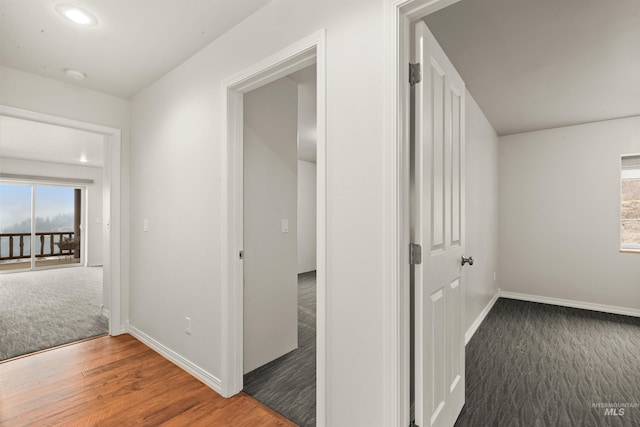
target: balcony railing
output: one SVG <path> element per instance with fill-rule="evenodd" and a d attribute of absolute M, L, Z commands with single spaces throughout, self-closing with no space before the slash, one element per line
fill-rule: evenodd
<path fill-rule="evenodd" d="M 35 235 L 40 244 L 38 249 L 36 244 L 36 258 L 41 258 L 53 256 L 61 256 L 72 255 L 79 247 L 78 242 L 73 242 L 73 244 L 65 243 L 64 242 L 74 238 L 74 232 L 37 232 Z M 30 246 L 31 233 L 0 233 L 0 261 L 24 259 L 31 257 L 30 250 Z M 4 243 L 8 241 L 8 247 Z M 27 253 L 25 255 L 25 249 L 27 249 Z"/>

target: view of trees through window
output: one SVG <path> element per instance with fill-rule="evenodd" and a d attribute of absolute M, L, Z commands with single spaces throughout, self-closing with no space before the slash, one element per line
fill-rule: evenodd
<path fill-rule="evenodd" d="M 13 235 L 13 254 L 19 254 L 19 244 L 20 240 L 18 235 L 22 233 L 31 233 L 32 229 L 31 206 L 31 199 L 32 185 L 0 184 L 0 258 L 7 258 L 10 252 L 9 248 L 10 242 L 9 235 Z M 36 233 L 49 232 L 74 232 L 74 189 L 67 187 L 35 186 L 35 229 Z M 30 236 L 23 236 L 24 255 L 30 254 Z M 40 239 L 36 239 L 35 253 L 40 253 Z M 46 246 L 44 252 L 50 254 L 50 248 Z M 60 237 L 54 235 L 54 242 L 58 242 Z M 45 245 L 50 244 L 46 238 Z"/>
<path fill-rule="evenodd" d="M 623 248 L 627 248 L 640 249 L 640 156 L 623 157 L 622 168 L 621 195 L 621 244 Z"/>

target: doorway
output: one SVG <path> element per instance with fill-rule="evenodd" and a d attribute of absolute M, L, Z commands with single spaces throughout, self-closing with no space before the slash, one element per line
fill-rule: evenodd
<path fill-rule="evenodd" d="M 224 233 L 227 237 L 223 246 L 223 294 L 222 298 L 223 336 L 223 353 L 221 383 L 222 395 L 231 396 L 243 390 L 244 358 L 244 329 L 243 325 L 244 297 L 244 280 L 243 173 L 244 169 L 243 150 L 243 106 L 245 94 L 309 66 L 315 64 L 317 73 L 317 100 L 316 104 L 317 132 L 317 183 L 316 272 L 316 385 L 316 423 L 323 426 L 325 418 L 325 398 L 326 298 L 326 204 L 325 183 L 326 179 L 325 140 L 325 89 L 326 85 L 325 64 L 325 30 L 313 34 L 230 78 L 223 83 L 226 101 L 226 153 L 222 162 L 225 191 L 227 195 L 223 213 Z M 278 233 L 292 223 L 280 221 L 289 218 L 281 216 L 277 226 Z"/>
<path fill-rule="evenodd" d="M 105 334 L 110 330 L 106 311 L 108 290 L 103 279 L 103 237 L 102 226 L 104 193 L 103 178 L 104 136 L 100 134 L 16 117 L 1 116 L 0 131 L 3 136 L 0 146 L 2 169 L 0 180 L 0 276 L 0 307 L 9 333 L 3 337 L 0 352 L 0 359 L 11 358 Z"/>
<path fill-rule="evenodd" d="M 316 71 L 315 64 L 244 94 L 243 196 L 243 275 L 244 279 L 243 338 L 244 391 L 301 426 L 315 426 L 316 287 Z"/>
<path fill-rule="evenodd" d="M 420 78 L 414 77 L 411 81 L 413 99 L 410 190 L 411 268 L 411 317 L 413 321 L 411 353 L 414 357 L 411 372 L 415 424 L 447 427 L 454 424 L 465 402 L 465 349 L 464 308 L 466 280 L 462 267 L 473 264 L 473 259 L 465 256 L 466 235 L 465 212 L 465 84 L 424 22 L 419 20 L 413 25 L 414 43 L 413 67 L 420 67 Z"/>
<path fill-rule="evenodd" d="M 95 226 L 97 231 L 93 232 L 102 238 L 98 244 L 102 252 L 102 284 L 103 306 L 101 311 L 109 318 L 109 332 L 112 336 L 121 334 L 125 328 L 121 325 L 120 252 L 121 205 L 120 200 L 120 162 L 121 130 L 108 127 L 21 109 L 0 105 L 0 119 L 5 120 L 29 122 L 39 126 L 52 125 L 62 130 L 76 130 L 92 134 L 99 140 L 98 146 L 103 153 L 103 164 L 99 175 L 102 185 L 98 195 L 85 198 L 103 201 L 99 212 L 92 216 L 91 225 Z M 3 157 L 3 168 L 0 174 L 0 179 L 13 181 L 20 180 L 43 181 L 42 178 L 51 178 L 52 173 L 44 173 L 49 170 L 42 168 L 26 172 L 22 169 L 11 169 L 16 159 Z M 3 144 L 2 155 L 7 156 L 10 151 Z M 48 186 L 52 183 L 50 179 L 43 179 Z M 3 138 L 2 143 L 12 140 L 14 138 Z M 90 246 L 84 239 L 80 244 Z M 57 186 L 61 179 L 53 179 Z M 92 259 L 84 259 L 92 266 Z M 80 182 L 80 187 L 86 185 Z"/>
<path fill-rule="evenodd" d="M 412 180 L 415 172 L 411 157 L 412 119 L 412 107 L 414 100 L 409 78 L 419 76 L 418 69 L 410 70 L 410 64 L 415 63 L 414 24 L 427 16 L 460 0 L 393 0 L 387 4 L 386 36 L 388 41 L 386 59 L 388 65 L 386 102 L 389 113 L 386 118 L 387 136 L 390 142 L 387 146 L 385 169 L 385 197 L 387 209 L 385 233 L 390 244 L 384 249 L 385 269 L 389 274 L 386 290 L 386 326 L 384 330 L 385 349 L 385 379 L 386 385 L 384 399 L 387 403 L 384 425 L 410 425 L 416 413 L 426 424 L 437 423 L 436 417 L 446 424 L 452 417 L 439 400 L 435 406 L 425 403 L 421 409 L 415 406 L 418 400 L 428 396 L 428 392 L 416 397 L 414 388 L 419 380 L 425 385 L 425 379 L 419 379 L 425 371 L 417 373 L 415 362 L 424 365 L 428 351 L 417 355 L 416 346 L 429 349 L 414 341 L 414 336 L 419 336 L 417 310 L 413 306 L 411 282 L 416 279 L 415 268 L 411 266 L 412 257 L 409 248 L 416 230 L 411 224 L 413 206 L 411 202 Z M 423 242 L 422 252 L 425 257 L 432 254 L 432 242 Z M 443 301 L 424 292 L 421 296 L 425 303 Z M 427 318 L 426 326 L 432 326 Z M 452 340 L 446 340 L 448 347 Z"/>

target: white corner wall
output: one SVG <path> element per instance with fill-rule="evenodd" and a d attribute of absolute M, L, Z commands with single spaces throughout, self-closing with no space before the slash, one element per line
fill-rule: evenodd
<path fill-rule="evenodd" d="M 327 114 L 327 237 L 326 424 L 332 426 L 380 426 L 388 402 L 384 402 L 383 359 L 384 296 L 383 245 L 383 187 L 384 117 L 384 2 L 367 0 L 342 2 L 277 0 L 271 2 L 133 98 L 132 103 L 131 190 L 131 324 L 206 373 L 220 379 L 222 330 L 221 315 L 221 251 L 224 226 L 221 221 L 222 199 L 222 164 L 224 157 L 222 81 L 270 55 L 325 27 L 326 31 Z M 184 334 L 184 316 L 192 317 L 192 335 Z M 150 232 L 143 233 L 143 219 L 149 218 Z"/>
<path fill-rule="evenodd" d="M 298 347 L 297 296 L 297 169 L 298 85 L 287 76 L 244 94 L 243 159 L 244 163 L 243 196 L 244 305 L 243 314 L 243 372 L 247 373 L 293 350 Z M 282 224 L 284 220 L 288 221 L 288 232 L 282 232 Z"/>
<path fill-rule="evenodd" d="M 78 87 L 73 85 L 0 66 L 0 105 L 8 106 L 27 110 L 120 129 L 122 131 L 121 142 L 121 250 L 120 258 L 121 266 L 121 299 L 122 323 L 128 321 L 129 269 L 129 145 L 130 102 L 124 99 Z M 109 309 L 110 289 L 104 288 L 105 307 Z"/>
<path fill-rule="evenodd" d="M 316 181 L 316 164 L 311 162 L 298 160 L 298 182 L 297 195 L 298 217 L 298 237 L 297 264 L 297 273 L 303 273 L 316 270 Z"/>
<path fill-rule="evenodd" d="M 302 78 L 298 80 L 298 159 L 314 163 L 317 163 L 317 73 L 316 66 L 314 63 L 313 68 L 309 67 L 301 72 L 305 73 Z"/>
<path fill-rule="evenodd" d="M 2 166 L 0 170 L 4 173 L 51 177 L 65 179 L 87 179 L 94 180 L 93 184 L 82 184 L 86 188 L 88 225 L 86 229 L 88 235 L 87 266 L 102 266 L 102 244 L 103 240 L 102 225 L 102 187 L 103 173 L 102 168 L 62 164 L 56 163 L 8 158 L 0 158 Z M 96 219 L 100 219 L 99 224 Z"/>
<path fill-rule="evenodd" d="M 498 136 L 486 117 L 468 91 L 466 95 L 466 229 L 467 240 L 464 256 L 474 256 L 474 266 L 465 267 L 466 282 L 465 307 L 466 305 L 465 330 L 469 329 L 487 306 L 498 291 L 498 282 L 493 278 L 498 269 Z"/>
<path fill-rule="evenodd" d="M 504 291 L 636 309 L 640 309 L 640 254 L 619 253 L 620 229 L 620 155 L 640 152 L 640 117 L 613 120 L 500 137 L 500 267 L 499 274 L 501 286 Z"/>

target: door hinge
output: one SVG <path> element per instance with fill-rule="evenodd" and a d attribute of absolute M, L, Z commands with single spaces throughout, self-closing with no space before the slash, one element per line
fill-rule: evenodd
<path fill-rule="evenodd" d="M 409 248 L 409 261 L 411 265 L 414 265 L 421 264 L 422 260 L 422 252 L 420 244 L 410 243 Z"/>
<path fill-rule="evenodd" d="M 239 254 L 239 259 L 243 259 L 244 255 L 243 251 L 240 251 Z"/>
<path fill-rule="evenodd" d="M 410 63 L 409 66 L 409 82 L 412 87 L 416 84 L 421 82 L 421 67 L 419 63 Z"/>

